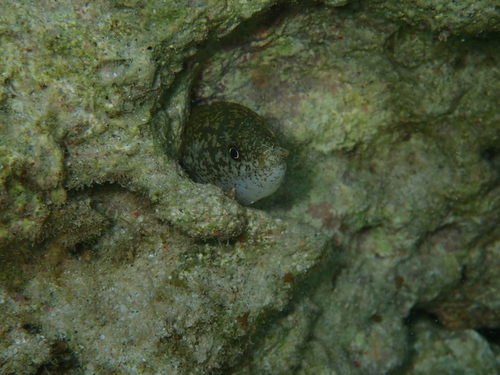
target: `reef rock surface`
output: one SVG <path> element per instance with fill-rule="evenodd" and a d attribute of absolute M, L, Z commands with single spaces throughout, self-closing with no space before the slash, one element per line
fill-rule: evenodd
<path fill-rule="evenodd" d="M 424 374 L 435 368 L 444 373 L 496 374 L 499 370 L 498 336 L 500 299 L 500 146 L 498 14 L 492 1 L 447 4 L 404 1 L 287 3 L 268 1 L 107 1 L 91 2 L 57 1 L 2 3 L 0 7 L 0 271 L 0 370 L 6 374 L 56 373 L 79 374 L 223 374 Z M 223 99 L 244 104 L 259 113 L 290 153 L 286 181 L 275 194 L 250 207 L 242 207 L 216 187 L 192 183 L 178 163 L 179 136 L 192 103 Z"/>

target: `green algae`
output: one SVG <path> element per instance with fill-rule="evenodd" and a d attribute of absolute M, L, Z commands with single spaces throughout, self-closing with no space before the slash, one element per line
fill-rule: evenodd
<path fill-rule="evenodd" d="M 481 242 L 497 238 L 498 208 L 498 83 L 492 67 L 498 54 L 489 41 L 464 40 L 449 35 L 496 28 L 486 2 L 474 18 L 432 8 L 431 32 L 386 21 L 409 4 L 372 3 L 386 15 L 378 20 L 358 5 L 339 10 L 318 6 L 284 13 L 275 24 L 270 17 L 238 42 L 217 44 L 217 39 L 272 2 L 189 2 L 194 6 L 172 9 L 176 2 L 112 1 L 103 6 L 60 4 L 54 9 L 20 3 L 16 9 L 3 5 L 1 28 L 2 78 L 0 101 L 2 115 L 0 167 L 2 222 L 2 314 L 10 319 L 1 326 L 3 355 L 17 350 L 22 360 L 3 369 L 35 372 L 50 357 L 49 346 L 66 339 L 80 367 L 93 372 L 118 371 L 186 373 L 224 370 L 243 373 L 382 373 L 399 370 L 408 357 L 407 331 L 402 322 L 413 306 L 424 306 L 446 316 L 446 299 L 453 289 L 460 296 L 464 270 L 485 267 Z M 177 136 L 187 113 L 194 57 L 204 63 L 194 98 L 229 98 L 255 108 L 293 148 L 292 170 L 277 196 L 258 206 L 262 211 L 244 209 L 215 187 L 193 184 L 176 163 Z M 477 305 L 476 290 L 488 290 L 483 296 L 495 304 L 495 289 L 485 288 L 479 271 L 467 293 L 467 309 Z M 215 55 L 196 54 L 198 46 L 209 39 Z M 422 12 L 410 19 L 411 3 L 406 18 L 409 25 L 429 18 Z M 495 316 L 488 314 L 480 324 L 495 325 Z M 155 141 L 167 142 L 165 156 Z M 450 33 L 440 28 L 452 19 Z M 41 327 L 41 337 L 28 327 Z"/>
<path fill-rule="evenodd" d="M 236 101 L 256 108 L 258 113 L 278 125 L 280 133 L 299 148 L 289 166 L 288 177 L 280 197 L 294 197 L 292 202 L 273 201 L 275 213 L 305 221 L 330 236 L 339 249 L 337 261 L 343 265 L 340 276 L 335 277 L 334 290 L 330 293 L 328 273 L 312 299 L 324 309 L 311 328 L 314 339 L 302 345 L 270 336 L 273 345 L 248 364 L 256 374 L 270 368 L 261 358 L 275 358 L 281 372 L 313 373 L 309 369 L 347 374 L 359 371 L 351 365 L 356 362 L 364 373 L 400 371 L 408 345 L 401 320 L 413 305 L 428 306 L 460 285 L 464 269 L 477 266 L 483 250 L 474 244 L 474 235 L 489 239 L 492 227 L 487 224 L 498 207 L 497 199 L 485 193 L 497 187 L 498 171 L 481 150 L 493 150 L 498 141 L 497 115 L 490 111 L 489 99 L 497 98 L 497 78 L 489 68 L 488 58 L 498 53 L 491 40 L 485 44 L 465 38 L 448 37 L 447 42 L 428 31 L 374 19 L 361 9 L 340 11 L 319 8 L 298 13 L 281 23 L 265 24 L 252 35 L 256 41 L 262 35 L 267 35 L 266 42 L 248 46 L 230 45 L 212 58 L 197 88 L 197 98 Z M 304 356 L 302 360 L 280 362 L 288 351 Z M 281 322 L 275 332 L 286 331 L 286 322 Z M 489 159 L 496 160 L 496 152 L 487 152 Z M 478 222 L 477 210 L 485 214 Z M 481 116 L 491 114 L 487 121 Z"/>
<path fill-rule="evenodd" d="M 494 1 L 485 1 L 479 2 L 469 1 L 457 2 L 439 1 L 419 0 L 414 2 L 384 1 L 374 1 L 367 6 L 386 17 L 397 22 L 405 22 L 413 26 L 425 25 L 425 27 L 433 32 L 440 33 L 440 38 L 446 39 L 449 35 L 477 35 L 485 32 L 498 31 L 498 24 L 499 16 Z"/>

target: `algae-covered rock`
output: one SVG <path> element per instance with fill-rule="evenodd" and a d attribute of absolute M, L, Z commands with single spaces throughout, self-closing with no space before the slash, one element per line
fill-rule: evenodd
<path fill-rule="evenodd" d="M 491 57 L 498 58 L 500 52 L 493 41 L 450 38 L 445 42 L 429 32 L 372 18 L 363 8 L 330 9 L 319 8 L 289 14 L 255 33 L 250 45 L 227 44 L 223 52 L 214 56 L 201 80 L 197 93 L 200 99 L 234 100 L 253 107 L 272 124 L 291 152 L 285 184 L 272 199 L 278 212 L 287 217 L 299 218 L 331 236 L 336 252 L 336 268 L 324 272 L 324 279 L 288 317 L 298 321 L 297 330 L 290 332 L 288 320 L 278 320 L 244 373 L 342 374 L 404 372 L 407 361 L 412 356 L 406 319 L 417 309 L 432 309 L 466 283 L 470 273 L 487 283 L 491 277 L 481 273 L 493 260 L 488 260 L 482 243 L 498 237 L 498 153 L 500 136 L 494 103 L 499 99 L 498 80 L 490 65 Z M 299 312 L 314 301 L 318 308 L 303 323 Z M 455 313 L 468 315 L 477 304 L 471 302 Z M 496 320 L 489 318 L 480 323 L 496 327 Z M 493 286 L 483 291 L 486 296 L 498 288 Z M 299 335 L 304 326 L 309 333 Z M 494 311 L 494 298 L 488 311 Z"/>
<path fill-rule="evenodd" d="M 486 33 L 494 31 L 499 31 L 500 23 L 500 16 L 498 12 L 497 3 L 494 1 L 474 1 L 470 0 L 457 2 L 458 1 L 434 0 L 400 1 L 388 0 L 390 1 L 372 1 L 367 4 L 369 7 L 379 12 L 384 16 L 395 21 L 403 21 L 413 26 L 424 27 L 434 32 L 440 32 L 440 37 L 445 39 L 451 34 L 467 34 L 476 35 L 480 33 Z"/>
<path fill-rule="evenodd" d="M 49 215 L 51 207 L 66 202 L 64 188 L 79 188 L 97 183 L 133 179 L 154 151 L 143 143 L 146 124 L 178 72 L 182 70 L 184 61 L 196 52 L 196 44 L 206 39 L 219 37 L 271 2 L 265 1 L 248 3 L 232 2 L 224 6 L 212 1 L 181 5 L 177 2 L 130 2 L 105 1 L 98 3 L 59 2 L 56 9 L 50 4 L 34 5 L 22 2 L 13 7 L 6 3 L 1 5 L 1 55 L 5 57 L 0 63 L 2 73 L 1 104 L 1 152 L 2 206 L 8 219 L 3 220 L 0 234 L 2 243 L 32 241 L 42 234 L 43 223 Z"/>
<path fill-rule="evenodd" d="M 416 355 L 413 359 L 408 374 L 416 375 L 419 374 L 426 374 L 438 372 L 444 374 L 454 374 L 458 373 L 467 374 L 476 374 L 493 375 L 498 373 L 498 369 L 494 352 L 485 339 L 475 331 L 471 330 L 460 330 L 453 332 L 447 331 L 440 327 L 425 321 L 421 321 L 416 324 L 414 328 L 417 333 L 413 345 Z"/>
<path fill-rule="evenodd" d="M 363 374 L 412 373 L 446 361 L 450 349 L 477 348 L 453 368 L 476 371 L 483 357 L 491 365 L 494 347 L 472 329 L 498 327 L 497 277 L 500 199 L 499 78 L 494 64 L 500 57 L 494 33 L 473 40 L 470 35 L 497 30 L 498 16 L 488 2 L 444 5 L 422 12 L 429 4 L 410 2 L 351 3 L 336 0 L 317 3 L 205 0 L 180 2 L 103 1 L 96 3 L 22 3 L 0 5 L 0 72 L 0 272 L 1 292 L 0 363 L 2 373 L 102 373 Z M 223 100 L 241 103 L 256 111 L 290 152 L 286 179 L 277 192 L 246 209 L 214 186 L 191 182 L 177 161 L 181 130 L 192 103 Z M 411 322 L 415 311 L 435 314 L 449 329 L 461 329 L 451 333 Z"/>
<path fill-rule="evenodd" d="M 156 218 L 154 212 L 145 199 L 139 199 L 122 189 L 110 188 L 106 192 L 92 194 L 92 204 L 96 210 L 113 222 L 113 226 L 96 242 L 77 249 L 72 255 L 60 256 L 64 266 L 56 273 L 49 270 L 38 274 L 25 286 L 24 295 L 35 310 L 30 317 L 50 339 L 55 340 L 63 336 L 72 352 L 86 373 L 122 368 L 127 373 L 138 370 L 147 373 L 185 374 L 193 371 L 205 373 L 234 365 L 239 359 L 239 354 L 248 347 L 248 338 L 260 330 L 260 326 L 286 307 L 297 282 L 306 277 L 321 262 L 324 246 L 324 237 L 304 228 L 278 219 L 270 219 L 266 214 L 253 210 L 249 212 L 248 232 L 231 243 L 190 241 Z M 57 243 L 48 243 L 49 252 Z"/>
<path fill-rule="evenodd" d="M 437 300 L 432 302 L 428 309 L 434 313 L 438 318 L 441 324 L 450 329 L 456 329 L 474 327 L 498 327 L 500 324 L 500 318 L 497 313 L 500 308 L 500 301 L 498 291 L 500 287 L 500 276 L 498 272 L 500 259 L 500 244 L 496 239 L 494 242 L 486 244 L 479 244 L 477 249 L 475 247 L 473 253 L 484 258 L 480 261 L 476 262 L 477 267 L 471 267 L 463 270 L 462 281 L 459 286 L 450 293 Z"/>

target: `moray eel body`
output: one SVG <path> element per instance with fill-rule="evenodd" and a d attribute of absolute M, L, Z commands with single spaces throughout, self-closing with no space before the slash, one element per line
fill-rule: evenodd
<path fill-rule="evenodd" d="M 194 108 L 183 132 L 181 152 L 181 162 L 183 166 L 194 181 L 204 183 L 210 183 L 218 186 L 228 193 L 234 195 L 238 202 L 244 205 L 248 205 L 273 193 L 278 188 L 284 177 L 286 170 L 286 164 L 285 159 L 288 154 L 286 150 L 280 147 L 273 133 L 265 126 L 263 121 L 255 112 L 240 104 L 225 102 L 216 102 L 209 105 L 204 105 Z"/>

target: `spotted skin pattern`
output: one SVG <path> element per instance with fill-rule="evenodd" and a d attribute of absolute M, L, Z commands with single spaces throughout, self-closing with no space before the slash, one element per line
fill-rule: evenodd
<path fill-rule="evenodd" d="M 278 188 L 284 177 L 286 170 L 286 164 L 285 159 L 288 154 L 286 150 L 280 147 L 274 135 L 265 125 L 263 121 L 255 112 L 240 104 L 227 102 L 217 102 L 196 107 L 192 112 L 189 120 L 185 127 L 182 138 L 181 157 L 181 163 L 194 181 L 204 183 L 209 183 L 219 186 L 225 191 L 234 195 L 237 201 L 245 206 L 273 193 Z"/>

